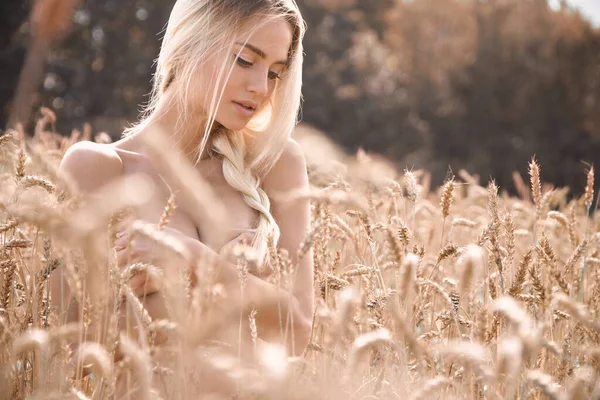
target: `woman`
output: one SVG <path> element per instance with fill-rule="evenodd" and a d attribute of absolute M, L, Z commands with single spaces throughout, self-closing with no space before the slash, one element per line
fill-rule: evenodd
<path fill-rule="evenodd" d="M 286 293 L 257 276 L 250 275 L 245 285 L 242 308 L 247 309 L 260 303 L 256 316 L 258 337 L 268 342 L 281 341 L 279 318 L 293 320 L 292 334 L 284 340 L 290 355 L 300 355 L 308 342 L 312 323 L 313 293 L 313 266 L 310 254 L 298 259 L 296 255 L 301 242 L 309 230 L 310 214 L 308 201 L 302 200 L 286 203 L 276 200 L 274 194 L 309 189 L 304 158 L 298 144 L 290 138 L 298 114 L 301 97 L 302 39 L 304 32 L 304 23 L 294 0 L 178 0 L 171 13 L 158 60 L 151 98 L 141 122 L 125 131 L 124 138 L 112 144 L 78 143 L 69 149 L 60 165 L 60 173 L 74 181 L 82 192 L 89 193 L 118 178 L 142 172 L 151 176 L 158 189 L 151 200 L 135 212 L 139 219 L 156 225 L 175 185 L 168 177 L 156 172 L 145 138 L 156 131 L 169 132 L 171 148 L 188 160 L 207 182 L 226 208 L 228 218 L 218 223 L 227 236 L 215 239 L 209 222 L 196 219 L 191 209 L 181 204 L 170 217 L 167 232 L 181 240 L 194 257 L 219 256 L 220 275 L 227 294 L 233 297 L 240 291 L 234 265 L 228 263 L 218 254 L 224 246 L 242 238 L 249 239 L 260 260 L 265 258 L 269 237 L 279 248 L 287 250 L 293 261 L 298 263 L 293 287 Z M 119 264 L 124 268 L 134 262 L 147 262 L 153 258 L 151 245 L 136 241 L 129 245 L 127 234 L 123 233 L 117 242 Z M 160 305 L 156 304 L 158 286 L 151 285 L 143 291 L 145 305 L 151 315 L 160 315 Z M 259 303 L 259 297 L 281 300 Z M 279 311 L 276 303 L 289 305 Z"/>

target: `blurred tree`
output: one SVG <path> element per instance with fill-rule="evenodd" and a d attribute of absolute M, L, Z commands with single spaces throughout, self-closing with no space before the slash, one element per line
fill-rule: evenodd
<path fill-rule="evenodd" d="M 340 5 L 338 1 L 333 8 L 329 1 L 317 2 L 300 2 L 303 14 L 310 25 L 305 40 L 306 49 L 303 120 L 315 125 L 326 132 L 346 149 L 353 151 L 359 146 L 385 155 L 400 162 L 412 164 L 421 159 L 426 148 L 427 133 L 423 121 L 410 111 L 408 90 L 409 84 L 401 67 L 402 54 L 397 54 L 380 40 L 390 28 L 383 17 L 393 2 L 384 1 L 368 3 L 348 1 Z"/>
<path fill-rule="evenodd" d="M 107 131 L 114 137 L 118 137 L 122 128 L 130 121 L 135 120 L 149 90 L 153 69 L 153 61 L 158 55 L 160 43 L 160 33 L 165 25 L 174 1 L 157 2 L 149 0 L 84 0 L 74 16 L 74 27 L 57 50 L 48 66 L 43 88 L 44 104 L 57 111 L 59 118 L 59 130 L 68 131 L 70 127 L 79 126 L 88 121 L 94 129 Z"/>
<path fill-rule="evenodd" d="M 437 140 L 431 156 L 435 163 L 434 169 L 440 177 L 448 165 L 475 170 L 485 177 L 494 177 L 503 187 L 511 187 L 511 172 L 516 169 L 526 175 L 527 161 L 536 153 L 544 170 L 543 177 L 558 185 L 568 185 L 579 191 L 585 183 L 583 161 L 600 163 L 599 77 L 600 33 L 578 16 L 551 12 L 544 1 L 529 2 L 505 1 L 494 3 L 477 2 L 471 13 L 477 22 L 477 37 L 473 62 L 449 74 L 452 96 L 460 111 L 447 114 L 425 113 L 422 117 L 430 122 L 432 131 L 446 140 Z"/>
<path fill-rule="evenodd" d="M 17 85 L 8 123 L 8 128 L 14 128 L 19 124 L 26 124 L 31 120 L 30 116 L 41 78 L 44 72 L 45 62 L 54 42 L 60 39 L 61 35 L 68 29 L 71 24 L 73 12 L 79 0 L 38 0 L 33 3 L 29 24 L 31 34 L 27 48 L 27 54 Z"/>
<path fill-rule="evenodd" d="M 3 79 L 0 80 L 0 129 L 3 129 L 7 123 L 11 104 L 11 100 L 14 95 L 19 74 L 25 58 L 26 48 L 26 36 L 20 33 L 26 29 L 24 25 L 29 15 L 32 0 L 2 0 L 0 3 L 0 69 Z"/>
<path fill-rule="evenodd" d="M 525 174 L 528 160 L 535 152 L 543 167 L 543 179 L 579 189 L 585 184 L 583 160 L 600 164 L 600 31 L 566 7 L 553 12 L 544 0 L 377 0 L 297 0 L 309 27 L 305 39 L 304 95 L 303 120 L 326 132 L 346 149 L 353 152 L 359 147 L 383 154 L 403 167 L 423 167 L 433 172 L 433 184 L 442 182 L 449 166 L 455 171 L 462 167 L 486 177 L 493 176 L 501 187 L 512 188 L 512 171 L 516 169 Z M 146 101 L 161 35 L 174 0 L 159 2 L 147 0 L 82 0 L 69 35 L 51 55 L 41 89 L 40 104 L 58 111 L 58 129 L 63 132 L 89 121 L 95 131 L 105 130 L 117 138 L 125 124 L 138 118 L 139 105 Z"/>

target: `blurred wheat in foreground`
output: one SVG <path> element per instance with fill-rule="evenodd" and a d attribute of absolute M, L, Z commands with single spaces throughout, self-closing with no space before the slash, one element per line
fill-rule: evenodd
<path fill-rule="evenodd" d="M 197 398 L 200 392 L 212 399 L 231 397 L 218 391 L 225 386 L 238 398 L 294 399 L 499 398 L 600 399 L 600 250 L 597 218 L 593 213 L 593 168 L 589 172 L 585 196 L 567 201 L 568 188 L 543 187 L 540 167 L 533 158 L 530 164 L 530 188 L 517 178 L 520 199 L 503 195 L 492 181 L 484 186 L 463 170 L 438 190 L 431 191 L 425 171 L 397 171 L 385 162 L 360 152 L 352 160 L 338 153 L 321 154 L 322 160 L 307 157 L 313 192 L 300 195 L 312 198 L 313 229 L 299 250 L 302 255 L 313 249 L 317 301 L 310 344 L 302 357 L 288 358 L 278 347 L 257 347 L 255 314 L 209 319 L 211 307 L 226 303 L 207 266 L 194 286 L 184 274 L 173 274 L 164 290 L 171 320 L 152 320 L 128 287 L 127 277 L 117 270 L 111 252 L 105 251 L 113 240 L 115 221 L 127 220 L 127 203 L 97 205 L 76 197 L 56 178 L 56 169 L 65 150 L 78 139 L 92 139 L 89 128 L 66 139 L 44 128 L 54 117 L 47 111 L 27 147 L 18 140 L 24 132 L 13 132 L 0 138 L 0 391 L 2 398 L 126 398 L 155 399 Z M 62 324 L 50 302 L 49 273 L 61 273 L 82 319 L 79 324 Z M 227 322 L 247 317 L 251 332 L 243 343 L 257 350 L 244 360 L 228 342 L 210 339 L 210 333 L 220 329 L 227 338 Z M 286 254 L 270 249 L 278 270 L 274 278 L 289 286 L 293 269 Z M 135 224 L 140 233 L 153 237 L 171 258 L 183 257 L 175 243 L 161 243 L 160 234 Z M 241 272 L 249 262 L 243 251 L 237 251 Z M 133 205 L 135 198 L 121 192 L 116 196 Z M 120 328 L 118 315 L 127 315 L 126 328 Z M 314 145 L 316 139 L 305 136 L 298 141 Z M 162 273 L 149 266 L 137 266 L 149 273 Z M 107 142 L 106 135 L 97 135 L 95 141 Z"/>

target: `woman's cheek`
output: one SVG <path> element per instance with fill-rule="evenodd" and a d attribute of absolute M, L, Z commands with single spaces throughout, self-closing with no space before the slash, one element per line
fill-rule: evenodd
<path fill-rule="evenodd" d="M 207 89 L 210 82 L 205 79 L 201 70 L 197 70 L 193 77 L 187 90 L 187 100 L 188 102 L 186 106 L 190 108 L 193 113 L 205 112 L 210 104 L 210 99 L 211 91 Z"/>

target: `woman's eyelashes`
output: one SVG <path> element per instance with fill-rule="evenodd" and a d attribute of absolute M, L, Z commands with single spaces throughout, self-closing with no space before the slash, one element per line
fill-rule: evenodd
<path fill-rule="evenodd" d="M 281 79 L 280 75 L 274 72 L 270 71 L 269 72 L 269 79 L 273 80 L 277 79 Z"/>
<path fill-rule="evenodd" d="M 250 67 L 254 64 L 251 62 L 247 61 L 244 59 L 240 57 L 237 57 L 236 59 L 238 64 L 243 67 Z"/>
<path fill-rule="evenodd" d="M 242 58 L 238 56 L 236 59 L 238 65 L 244 68 L 248 68 L 253 66 L 254 64 L 253 63 Z M 271 71 L 269 71 L 268 75 L 270 80 L 281 79 L 280 75 L 278 73 Z"/>

